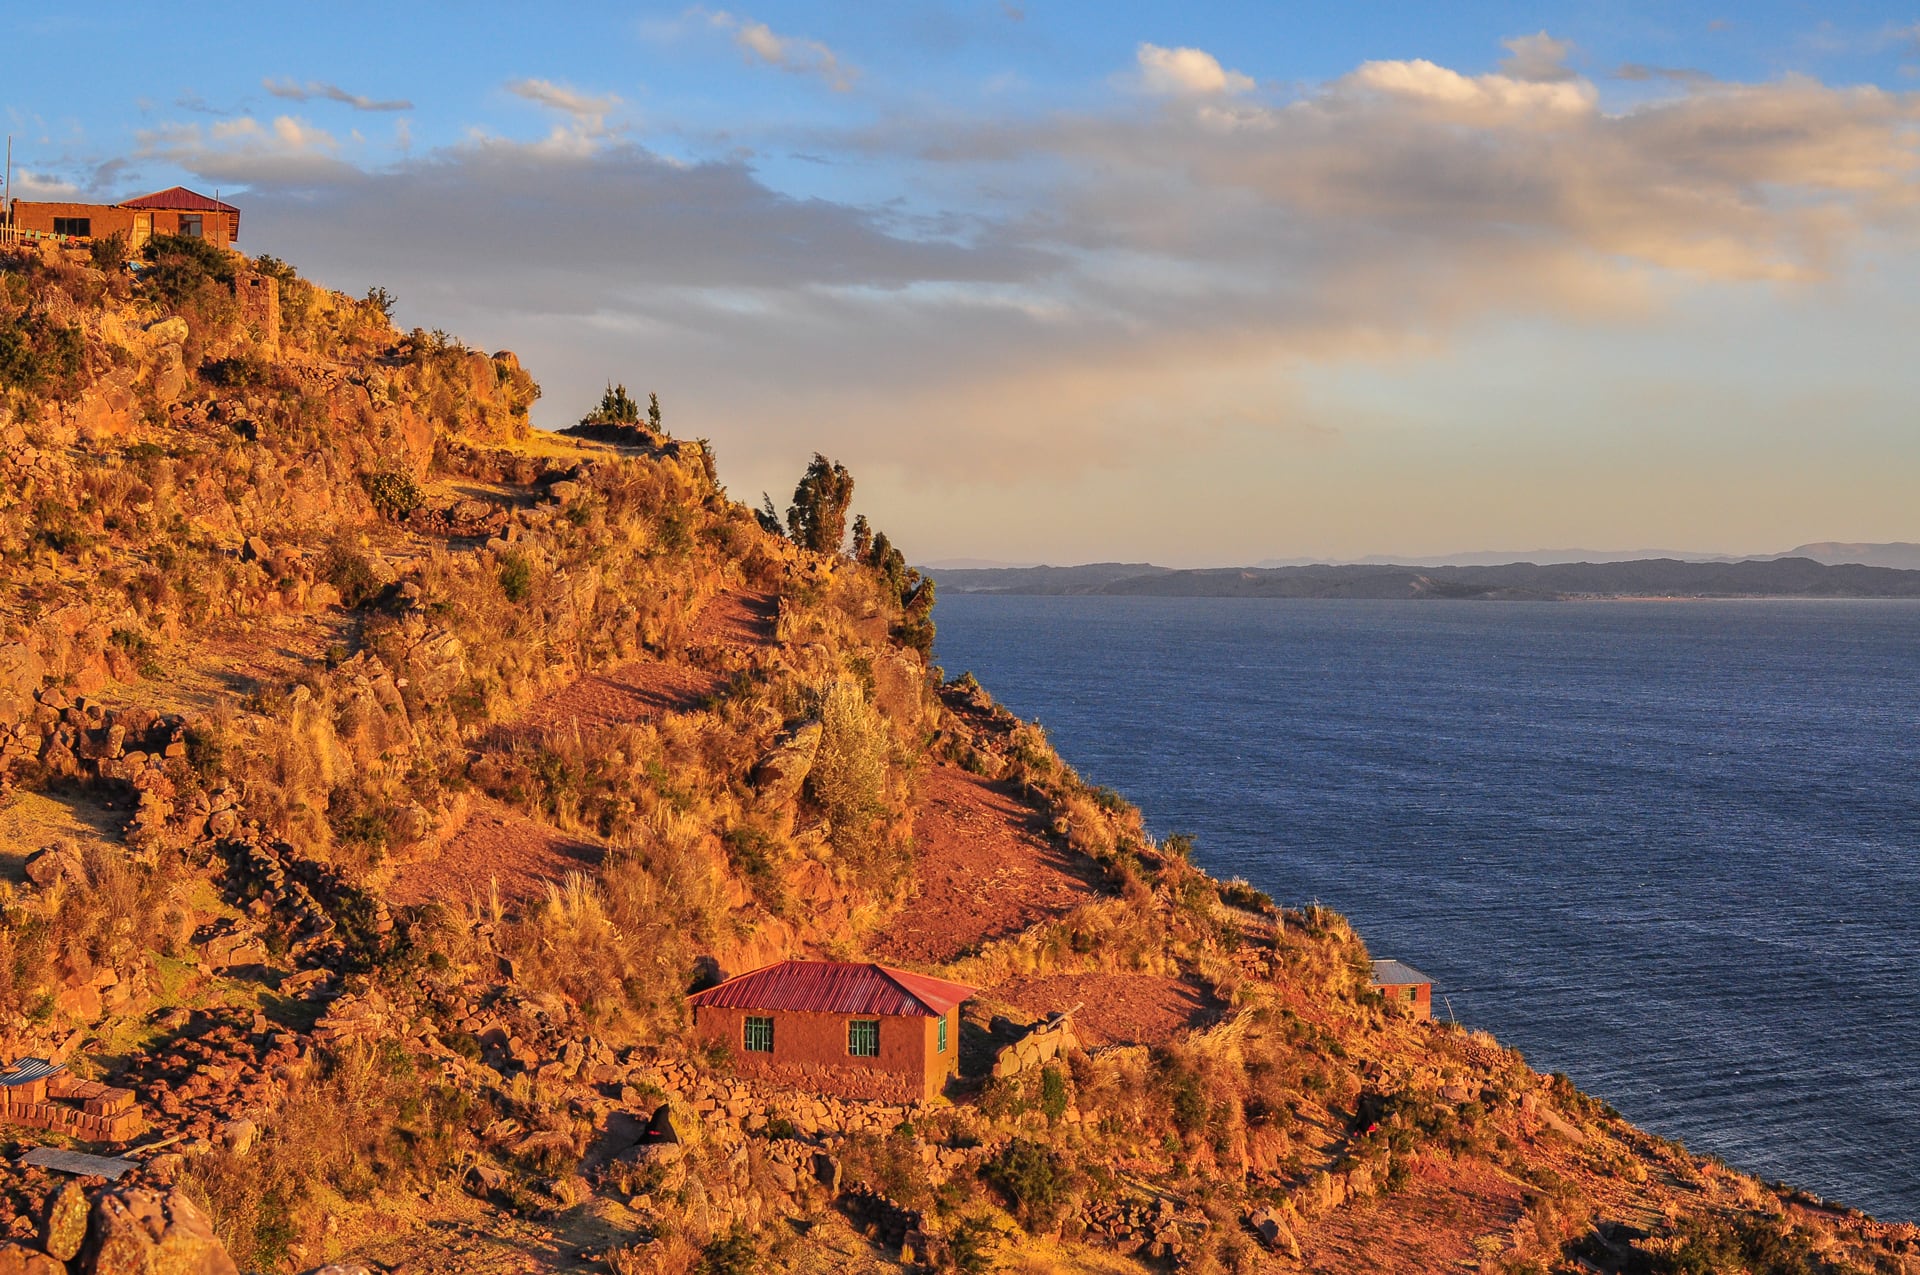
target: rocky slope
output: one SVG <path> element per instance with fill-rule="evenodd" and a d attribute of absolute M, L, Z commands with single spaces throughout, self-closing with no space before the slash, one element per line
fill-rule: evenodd
<path fill-rule="evenodd" d="M 1369 990 L 1364 946 L 1332 912 L 1281 912 L 1248 886 L 1208 879 L 1117 795 L 1090 786 L 968 677 L 944 683 L 927 662 L 929 592 L 879 540 L 855 554 L 806 550 L 725 494 L 709 447 L 673 438 L 614 394 L 568 437 L 527 428 L 536 385 L 511 355 L 473 352 L 443 334 L 394 332 L 380 302 L 329 294 L 269 258 L 250 263 L 164 242 L 138 273 L 55 250 L 0 260 L 0 993 L 0 1047 L 65 1064 L 62 1094 L 4 1108 L 0 1262 L 34 1270 L 491 1270 L 1672 1271 L 1920 1271 L 1916 1234 L 1743 1175 L 1650 1136 L 1485 1036 L 1405 1017 Z M 960 1037 L 964 1081 L 937 1103 L 894 1107 L 757 1088 L 689 1041 L 686 991 L 702 980 L 793 953 L 883 959 L 982 987 Z M 126 1156 L 116 1183 L 16 1164 L 39 1144 Z"/>

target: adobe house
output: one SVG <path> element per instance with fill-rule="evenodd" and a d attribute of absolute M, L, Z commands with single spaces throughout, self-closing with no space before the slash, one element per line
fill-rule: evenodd
<path fill-rule="evenodd" d="M 177 186 L 115 204 L 14 200 L 10 226 L 16 236 L 91 239 L 106 238 L 117 233 L 125 235 L 131 248 L 137 250 L 155 235 L 181 235 L 205 239 L 222 249 L 230 247 L 238 237 L 240 211 L 234 206 L 187 189 Z"/>
<path fill-rule="evenodd" d="M 690 996 L 698 1037 L 729 1049 L 738 1073 L 824 1094 L 900 1102 L 931 1100 L 958 1071 L 960 1005 L 977 990 L 965 985 L 870 963 L 788 960 L 746 973 Z"/>
<path fill-rule="evenodd" d="M 1404 1003 L 1415 1018 L 1431 1018 L 1432 983 L 1430 978 L 1412 967 L 1396 960 L 1377 959 L 1372 961 L 1371 986 L 1390 1001 Z"/>

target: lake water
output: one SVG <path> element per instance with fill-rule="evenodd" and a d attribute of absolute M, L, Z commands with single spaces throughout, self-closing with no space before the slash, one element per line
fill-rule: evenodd
<path fill-rule="evenodd" d="M 1895 1221 L 1920 1217 L 1920 603 L 1796 602 L 1530 604 L 1003 597 L 949 594 L 939 601 L 937 658 L 951 676 L 970 669 L 1011 710 L 1040 722 L 1079 773 L 1138 802 L 1155 833 L 1195 833 L 1198 862 L 1218 876 L 1243 876 L 1287 905 L 1318 899 L 1351 917 L 1376 955 L 1399 957 L 1435 978 L 1434 1007 L 1522 1049 L 1537 1070 L 1561 1070 L 1650 1130 Z"/>

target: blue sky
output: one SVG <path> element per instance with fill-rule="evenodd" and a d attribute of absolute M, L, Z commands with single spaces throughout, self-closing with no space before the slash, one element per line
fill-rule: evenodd
<path fill-rule="evenodd" d="M 1776 550 L 1810 539 L 1920 539 L 1910 496 L 1920 475 L 1919 379 L 1903 347 L 1913 319 L 1920 11 L 1880 5 L 993 4 L 968 5 L 526 6 L 201 6 L 190 23 L 91 13 L 16 16 L 0 108 L 14 137 L 16 196 L 127 195 L 181 181 L 241 204 L 247 250 L 273 252 L 343 291 L 384 284 L 401 297 L 399 319 L 519 352 L 546 386 L 542 423 L 577 417 L 607 378 L 658 391 L 677 430 L 714 438 L 735 493 L 784 492 L 817 446 L 854 468 L 862 507 L 919 557 L 1200 561 L 1563 546 Z"/>

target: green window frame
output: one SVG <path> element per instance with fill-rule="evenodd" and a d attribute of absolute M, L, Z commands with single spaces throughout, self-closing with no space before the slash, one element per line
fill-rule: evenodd
<path fill-rule="evenodd" d="M 937 1020 L 937 1053 L 946 1053 L 948 1046 L 948 1018 L 943 1016 Z"/>
<path fill-rule="evenodd" d="M 749 1016 L 744 1019 L 743 1034 L 743 1045 L 746 1052 L 755 1053 L 772 1053 L 774 1048 L 774 1022 L 771 1016 Z"/>
<path fill-rule="evenodd" d="M 848 1022 L 848 1052 L 851 1057 L 879 1057 L 879 1022 L 874 1019 L 855 1019 Z"/>

